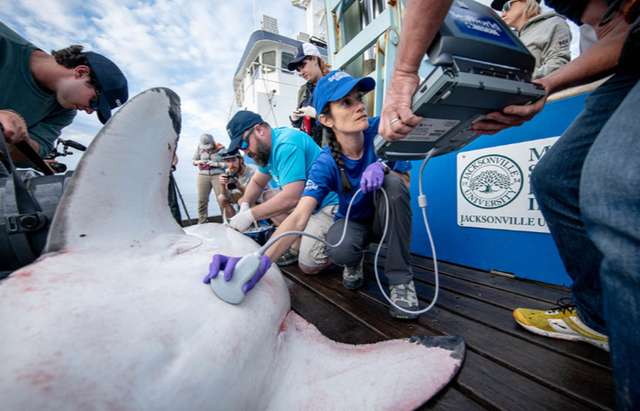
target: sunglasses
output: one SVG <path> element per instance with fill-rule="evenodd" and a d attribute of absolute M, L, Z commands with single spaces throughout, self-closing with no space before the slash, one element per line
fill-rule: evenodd
<path fill-rule="evenodd" d="M 99 89 L 94 86 L 94 90 L 96 94 L 96 98 L 93 98 L 89 100 L 89 105 L 93 110 L 98 111 L 100 110 L 100 97 L 101 93 L 100 93 Z"/>
<path fill-rule="evenodd" d="M 255 127 L 253 127 L 250 133 L 249 133 L 244 137 L 242 139 L 239 146 L 240 149 L 245 150 L 248 148 L 249 144 L 249 139 L 251 135 L 255 131 Z"/>
<path fill-rule="evenodd" d="M 502 12 L 506 13 L 510 11 L 511 7 L 511 4 L 522 0 L 511 0 L 504 4 L 503 9 L 502 7 Z"/>

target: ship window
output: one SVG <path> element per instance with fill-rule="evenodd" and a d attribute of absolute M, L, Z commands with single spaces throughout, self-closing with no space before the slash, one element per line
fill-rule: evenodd
<path fill-rule="evenodd" d="M 274 51 L 270 51 L 262 54 L 262 58 L 263 70 L 265 72 L 271 72 L 273 71 L 275 66 L 276 66 L 276 52 Z"/>
<path fill-rule="evenodd" d="M 281 68 L 284 70 L 288 70 L 288 65 L 294 57 L 294 55 L 290 53 L 286 52 L 282 52 L 281 57 Z M 285 71 L 285 73 L 290 73 L 287 71 Z"/>

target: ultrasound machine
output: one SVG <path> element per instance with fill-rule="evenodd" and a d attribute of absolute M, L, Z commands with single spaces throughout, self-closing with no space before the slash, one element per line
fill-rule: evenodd
<path fill-rule="evenodd" d="M 430 62 L 435 68 L 420 85 L 412 100 L 412 111 L 425 119 L 401 141 L 389 142 L 379 135 L 374 140 L 375 151 L 380 158 L 391 160 L 423 160 L 431 150 L 430 157 L 457 151 L 479 136 L 471 131 L 473 123 L 483 119 L 488 112 L 500 111 L 508 105 L 527 105 L 545 96 L 544 86 L 530 82 L 535 65 L 535 59 L 511 28 L 490 8 L 471 0 L 455 0 L 427 53 Z"/>

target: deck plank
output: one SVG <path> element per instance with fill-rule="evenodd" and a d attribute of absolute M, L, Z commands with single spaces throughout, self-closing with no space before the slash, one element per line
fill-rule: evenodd
<path fill-rule="evenodd" d="M 537 309 L 549 309 L 544 304 L 523 293 L 531 291 L 530 286 L 520 291 L 515 284 L 509 291 L 504 291 L 473 282 L 449 277 L 445 274 L 440 276 L 440 283 L 439 300 L 441 306 L 454 307 L 457 314 L 474 320 L 513 336 L 527 341 L 590 364 L 609 370 L 611 369 L 609 353 L 589 345 L 547 338 L 533 334 L 518 326 L 511 313 L 516 308 L 523 307 Z M 414 267 L 414 276 L 417 294 L 428 304 L 432 300 L 434 292 L 434 276 L 433 272 Z M 380 258 L 378 263 L 380 272 L 384 266 L 385 258 Z M 372 271 L 367 269 L 366 274 L 368 278 L 374 278 Z M 476 277 L 487 277 L 487 274 L 477 273 Z M 373 257 L 367 257 L 367 262 L 373 262 Z M 510 282 L 519 283 L 511 278 Z"/>
<path fill-rule="evenodd" d="M 550 285 L 542 285 L 532 281 L 522 280 L 514 282 L 512 278 L 507 278 L 484 271 L 449 263 L 442 261 L 438 261 L 439 271 L 453 277 L 488 286 L 505 291 L 510 291 L 521 294 L 529 295 L 534 299 L 541 301 L 544 304 L 555 304 L 559 299 L 569 297 L 570 293 L 569 288 L 560 286 Z M 412 266 L 433 272 L 434 265 L 432 259 L 425 257 L 412 254 Z M 382 247 L 380 254 L 381 258 L 386 256 L 386 247 Z M 374 256 L 377 246 L 370 247 L 370 255 Z M 478 275 L 483 273 L 487 275 Z"/>
<path fill-rule="evenodd" d="M 489 409 L 607 409 L 613 409 L 613 394 L 610 372 L 597 364 L 586 363 L 515 336 L 487 323 L 487 318 L 477 321 L 457 311 L 471 312 L 468 303 L 490 307 L 484 315 L 489 317 L 497 315 L 495 310 L 502 310 L 504 318 L 511 316 L 508 310 L 448 291 L 442 307 L 438 306 L 433 312 L 425 314 L 417 323 L 393 320 L 388 314 L 388 306 L 382 303 L 377 285 L 367 280 L 363 291 L 355 292 L 342 289 L 340 270 L 335 269 L 317 276 L 305 276 L 295 267 L 288 267 L 284 270 L 286 276 L 305 289 L 305 294 L 292 304 L 294 309 L 304 300 L 306 305 L 321 304 L 334 306 L 350 318 L 348 327 L 357 326 L 369 335 L 383 335 L 387 338 L 401 338 L 413 335 L 455 334 L 463 336 L 468 345 L 468 356 L 458 377 L 440 394 L 426 405 L 422 409 L 473 409 L 479 407 Z M 340 341 L 341 337 L 319 327 L 322 332 L 329 337 Z M 315 316 L 301 313 L 306 318 L 315 324 Z M 522 352 L 529 353 L 529 358 L 523 357 Z M 454 297 L 464 298 L 463 302 Z"/>

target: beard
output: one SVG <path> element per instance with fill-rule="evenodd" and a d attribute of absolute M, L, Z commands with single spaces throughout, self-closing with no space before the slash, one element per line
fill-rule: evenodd
<path fill-rule="evenodd" d="M 262 168 L 266 167 L 268 163 L 270 156 L 270 150 L 268 146 L 264 143 L 258 139 L 258 148 L 253 159 L 258 166 Z"/>

